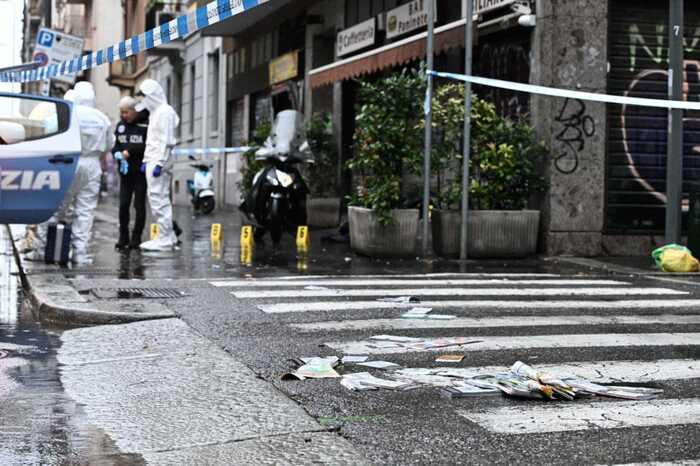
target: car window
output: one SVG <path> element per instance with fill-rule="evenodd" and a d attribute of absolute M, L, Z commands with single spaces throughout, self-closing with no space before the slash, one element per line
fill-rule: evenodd
<path fill-rule="evenodd" d="M 66 131 L 69 123 L 69 108 L 66 103 L 60 102 L 38 100 L 22 97 L 0 96 L 0 146 L 13 144 L 45 138 Z"/>

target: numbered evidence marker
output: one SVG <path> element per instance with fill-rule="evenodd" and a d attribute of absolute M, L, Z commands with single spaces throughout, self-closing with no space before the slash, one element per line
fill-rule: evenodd
<path fill-rule="evenodd" d="M 210 237 L 211 241 L 211 246 L 212 254 L 215 255 L 220 253 L 222 245 L 222 227 L 220 223 L 212 224 Z"/>
<path fill-rule="evenodd" d="M 297 238 L 296 240 L 297 250 L 305 252 L 308 251 L 310 244 L 310 240 L 309 235 L 308 226 L 299 226 L 297 232 Z"/>
<path fill-rule="evenodd" d="M 243 266 L 248 266 L 248 267 L 252 266 L 253 258 L 253 247 L 251 246 L 241 246 L 241 252 L 240 261 Z"/>
<path fill-rule="evenodd" d="M 157 223 L 153 223 L 151 224 L 150 233 L 150 239 L 153 240 L 157 239 L 160 233 L 158 224 Z"/>
<path fill-rule="evenodd" d="M 252 248 L 254 245 L 253 226 L 243 226 L 241 229 L 240 242 L 241 248 Z"/>

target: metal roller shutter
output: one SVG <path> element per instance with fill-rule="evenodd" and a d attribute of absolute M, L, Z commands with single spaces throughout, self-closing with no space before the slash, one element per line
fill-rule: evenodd
<path fill-rule="evenodd" d="M 607 231 L 660 231 L 664 229 L 666 180 L 666 150 L 668 117 L 666 110 L 608 105 L 607 179 Z M 668 2 L 664 0 L 610 0 L 609 62 L 608 90 L 610 94 L 666 99 L 668 74 Z M 700 102 L 700 4 L 685 2 L 685 86 L 687 100 Z M 692 182 L 700 182 L 700 112 L 686 112 L 684 124 L 684 193 Z"/>

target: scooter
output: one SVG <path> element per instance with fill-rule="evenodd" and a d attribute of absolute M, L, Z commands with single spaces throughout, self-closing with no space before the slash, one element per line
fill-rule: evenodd
<path fill-rule="evenodd" d="M 303 128 L 303 117 L 299 111 L 287 110 L 279 113 L 276 118 L 271 135 L 256 153 L 256 160 L 265 162 L 266 166 L 255 175 L 251 191 L 239 209 L 256 225 L 254 237 L 256 241 L 261 241 L 268 230 L 274 245 L 279 245 L 282 235 L 285 230 L 295 235 L 297 227 L 307 223 L 306 200 L 309 191 L 307 185 L 295 165 L 305 162 L 314 162 L 308 144 L 305 140 Z"/>
<path fill-rule="evenodd" d="M 211 213 L 215 207 L 215 194 L 213 188 L 213 176 L 210 171 L 212 165 L 200 164 L 191 164 L 190 166 L 196 169 L 195 175 L 193 180 L 187 180 L 187 187 L 191 197 L 191 201 L 195 211 L 199 211 L 205 214 Z M 190 160 L 196 160 L 194 157 L 190 156 Z"/>

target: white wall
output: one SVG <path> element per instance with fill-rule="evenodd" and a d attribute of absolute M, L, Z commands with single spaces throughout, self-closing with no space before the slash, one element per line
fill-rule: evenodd
<path fill-rule="evenodd" d="M 92 34 L 92 44 L 95 49 L 105 48 L 122 40 L 123 30 L 123 14 L 121 1 L 108 1 L 94 0 L 90 10 L 90 16 L 89 23 L 92 30 L 86 32 Z M 95 88 L 97 107 L 107 115 L 115 123 L 118 119 L 118 103 L 121 97 L 119 89 L 108 84 L 107 79 L 109 75 L 109 65 L 104 65 L 91 69 L 90 80 Z"/>
<path fill-rule="evenodd" d="M 23 36 L 23 0 L 0 0 L 0 36 L 0 67 L 5 67 L 22 63 L 21 56 L 21 51 Z M 20 85 L 12 83 L 0 83 L 0 92 L 19 92 Z"/>

